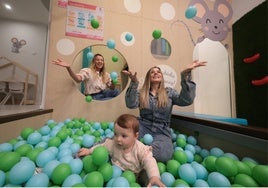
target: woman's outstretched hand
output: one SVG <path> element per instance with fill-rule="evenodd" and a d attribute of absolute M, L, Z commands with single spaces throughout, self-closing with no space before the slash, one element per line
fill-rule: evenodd
<path fill-rule="evenodd" d="M 122 73 L 125 73 L 123 74 L 128 75 L 132 82 L 138 82 L 137 76 L 137 72 L 136 71 L 133 75 L 131 71 L 123 70 Z"/>
<path fill-rule="evenodd" d="M 68 68 L 69 66 L 70 68 L 70 65 L 64 61 L 63 61 L 60 59 L 55 59 L 57 60 L 52 60 L 52 63 L 56 65 L 57 65 Z"/>
<path fill-rule="evenodd" d="M 205 61 L 201 62 L 198 60 L 193 61 L 189 66 L 188 64 L 188 67 L 183 71 L 190 71 L 194 69 L 195 68 L 202 66 L 206 66 L 207 62 Z"/>

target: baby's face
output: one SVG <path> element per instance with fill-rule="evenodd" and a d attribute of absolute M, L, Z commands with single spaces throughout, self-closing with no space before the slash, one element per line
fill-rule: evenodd
<path fill-rule="evenodd" d="M 137 135 L 139 134 L 135 134 L 131 128 L 123 128 L 121 127 L 117 124 L 115 124 L 114 131 L 115 135 L 114 136 L 114 140 L 118 148 L 119 148 L 127 152 L 131 149 L 137 138 Z"/>

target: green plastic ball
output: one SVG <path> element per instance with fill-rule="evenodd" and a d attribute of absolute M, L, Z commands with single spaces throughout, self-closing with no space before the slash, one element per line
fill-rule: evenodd
<path fill-rule="evenodd" d="M 175 178 L 178 178 L 179 175 L 178 170 L 181 165 L 177 160 L 173 159 L 172 159 L 168 161 L 167 162 L 166 167 L 167 171 L 171 173 Z"/>
<path fill-rule="evenodd" d="M 176 179 L 174 183 L 173 182 L 173 187 L 179 187 L 180 185 L 180 188 L 183 184 L 183 187 L 189 187 L 189 184 L 185 181 L 182 179 Z"/>
<path fill-rule="evenodd" d="M 52 146 L 56 147 L 59 147 L 61 143 L 61 139 L 59 137 L 55 136 L 55 137 L 50 138 L 48 142 L 48 147 L 54 147 Z"/>
<path fill-rule="evenodd" d="M 211 156 L 207 156 L 204 160 L 204 164 L 206 169 L 207 169 L 211 172 L 216 171 L 215 162 L 217 158 L 218 157 L 214 156 L 210 155 Z"/>
<path fill-rule="evenodd" d="M 104 163 L 108 162 L 109 156 L 108 150 L 103 146 L 98 146 L 93 150 L 92 155 L 93 163 L 99 166 L 100 165 L 104 164 Z"/>
<path fill-rule="evenodd" d="M 116 55 L 112 56 L 112 60 L 113 62 L 117 62 L 118 61 L 118 57 L 119 56 Z"/>
<path fill-rule="evenodd" d="M 246 187 L 258 187 L 259 185 L 257 183 L 252 177 L 245 174 L 237 174 L 234 179 L 234 184 L 238 184 Z"/>
<path fill-rule="evenodd" d="M 238 172 L 237 166 L 235 165 L 234 160 L 228 157 L 220 157 L 215 160 L 215 166 L 216 170 L 222 174 L 227 177 L 231 177 L 236 175 Z"/>
<path fill-rule="evenodd" d="M 85 102 L 90 102 L 94 99 L 91 98 L 93 97 L 89 95 L 87 96 L 86 96 L 85 100 L 87 101 Z"/>
<path fill-rule="evenodd" d="M 92 155 L 89 155 L 85 157 L 82 159 L 84 169 L 86 173 L 89 173 L 94 171 L 97 170 L 97 166 L 93 163 L 93 160 Z"/>
<path fill-rule="evenodd" d="M 104 182 L 108 182 L 112 177 L 113 173 L 113 169 L 111 164 L 110 163 L 106 163 L 102 165 L 98 168 L 98 170 L 102 175 L 104 179 Z"/>
<path fill-rule="evenodd" d="M 181 138 L 177 138 L 176 142 L 177 146 L 182 147 L 180 148 L 184 148 L 186 145 L 187 144 L 185 139 Z"/>
<path fill-rule="evenodd" d="M 0 159 L 1 163 L 0 161 L 0 170 L 4 171 L 5 172 L 9 171 L 14 165 L 20 161 L 21 157 L 19 153 L 15 152 L 1 152 Z"/>
<path fill-rule="evenodd" d="M 95 29 L 97 29 L 99 26 L 99 21 L 95 19 L 92 19 L 91 22 L 91 26 Z"/>
<path fill-rule="evenodd" d="M 131 182 L 130 187 L 136 187 L 137 188 L 142 186 L 136 182 L 133 183 L 132 184 Z"/>
<path fill-rule="evenodd" d="M 236 160 L 234 162 L 238 170 L 238 173 L 241 173 L 246 174 L 250 176 L 251 176 L 252 172 L 251 173 L 251 168 L 246 164 L 243 162 Z"/>
<path fill-rule="evenodd" d="M 125 170 L 122 174 L 121 176 L 127 179 L 129 183 L 129 184 L 134 183 L 136 182 L 136 178 L 135 174 L 131 171 L 129 170 Z"/>
<path fill-rule="evenodd" d="M 268 185 L 268 165 L 255 165 L 257 166 L 253 167 L 252 172 L 252 176 L 257 182 L 259 184 L 263 187 L 267 187 Z"/>
<path fill-rule="evenodd" d="M 197 163 L 201 163 L 203 160 L 204 159 L 200 156 L 202 155 L 196 154 L 194 156 L 194 161 L 199 162 Z"/>
<path fill-rule="evenodd" d="M 22 156 L 25 156 L 34 148 L 29 144 L 24 144 L 22 145 L 15 149 L 17 150 L 14 150 Z"/>
<path fill-rule="evenodd" d="M 166 172 L 166 165 L 162 162 L 157 162 L 157 164 L 159 171 L 160 175 L 164 172 Z"/>
<path fill-rule="evenodd" d="M 85 185 L 88 187 L 103 187 L 104 183 L 104 179 L 101 173 L 97 171 L 94 171 L 85 176 L 84 181 Z"/>
<path fill-rule="evenodd" d="M 51 175 L 51 179 L 53 183 L 57 185 L 61 185 L 68 176 L 72 174 L 72 170 L 70 166 L 66 163 L 62 163 L 57 166 L 56 166 Z"/>
<path fill-rule="evenodd" d="M 41 147 L 37 147 L 39 148 L 32 149 L 29 153 L 27 153 L 26 157 L 27 157 L 34 162 L 35 162 L 37 157 L 39 154 L 41 152 L 45 149 Z"/>
<path fill-rule="evenodd" d="M 20 134 L 23 139 L 26 140 L 27 140 L 28 136 L 35 131 L 33 128 L 24 128 L 21 132 L 21 134 Z"/>
<path fill-rule="evenodd" d="M 55 135 L 60 138 L 62 142 L 65 141 L 68 136 L 68 134 L 66 130 L 64 129 L 61 130 Z"/>
<path fill-rule="evenodd" d="M 185 152 L 181 150 L 178 150 L 174 151 L 173 155 L 173 159 L 174 159 L 180 163 L 180 164 L 184 164 L 187 163 L 187 156 Z"/>
<path fill-rule="evenodd" d="M 152 35 L 154 39 L 159 39 L 161 37 L 162 33 L 160 30 L 157 29 L 153 31 Z"/>

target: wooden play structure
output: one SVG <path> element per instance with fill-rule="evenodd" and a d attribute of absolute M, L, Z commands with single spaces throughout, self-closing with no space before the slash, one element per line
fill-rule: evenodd
<path fill-rule="evenodd" d="M 23 105 L 28 105 L 35 104 L 37 95 L 38 75 L 34 72 L 20 64 L 14 61 L 12 61 L 5 57 L 1 56 L 0 57 L 0 93 L 2 97 L 0 99 L 0 105 L 12 104 L 12 105 L 16 104 L 16 101 L 19 100 L 18 104 Z M 29 91 L 31 88 L 31 94 Z M 11 103 L 10 101 L 11 98 Z"/>

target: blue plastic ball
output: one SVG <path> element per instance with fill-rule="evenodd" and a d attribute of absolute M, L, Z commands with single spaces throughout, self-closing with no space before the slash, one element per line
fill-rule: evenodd
<path fill-rule="evenodd" d="M 130 33 L 126 33 L 125 37 L 126 41 L 131 41 L 133 39 L 133 35 Z"/>
<path fill-rule="evenodd" d="M 115 178 L 121 176 L 122 172 L 122 169 L 116 165 L 112 165 L 113 173 L 112 177 Z"/>
<path fill-rule="evenodd" d="M 101 128 L 101 126 L 100 122 L 94 122 L 92 126 L 94 130 L 97 130 Z"/>
<path fill-rule="evenodd" d="M 197 179 L 201 179 L 206 180 L 208 175 L 208 172 L 206 168 L 202 165 L 197 162 L 193 161 L 191 164 L 191 165 L 193 168 L 195 170 Z"/>
<path fill-rule="evenodd" d="M 107 41 L 107 47 L 111 49 L 114 49 L 115 47 L 115 41 L 111 39 Z"/>
<path fill-rule="evenodd" d="M 94 55 L 92 52 L 88 52 L 87 55 L 88 62 L 89 61 L 91 61 L 93 59 Z"/>
<path fill-rule="evenodd" d="M 189 163 L 193 162 L 194 158 L 194 154 L 190 151 L 188 150 L 186 150 L 184 151 L 187 157 L 187 162 Z"/>
<path fill-rule="evenodd" d="M 55 155 L 49 150 L 45 150 L 41 152 L 40 152 L 36 159 L 36 163 L 39 167 L 43 167 L 50 161 L 54 159 L 55 159 Z"/>
<path fill-rule="evenodd" d="M 72 156 L 72 151 L 68 148 L 60 150 L 57 156 L 58 160 L 59 160 L 66 156 Z"/>
<path fill-rule="evenodd" d="M 17 185 L 23 184 L 24 183 L 28 181 L 33 175 L 35 171 L 36 166 L 35 165 L 31 160 L 23 160 L 13 166 L 10 171 L 9 173 L 9 177 L 10 183 Z"/>
<path fill-rule="evenodd" d="M 13 145 L 9 143 L 3 143 L 1 144 L 0 145 L 0 152 L 6 151 L 7 152 L 14 150 L 13 149 Z"/>
<path fill-rule="evenodd" d="M 72 174 L 66 178 L 62 184 L 62 187 L 71 187 L 76 184 L 80 183 L 84 182 L 83 181 L 80 175 L 76 174 Z"/>
<path fill-rule="evenodd" d="M 231 186 L 230 182 L 227 177 L 226 177 L 222 174 L 218 172 L 213 172 L 209 174 L 207 180 L 207 181 L 209 185 L 209 186 L 214 187 L 229 187 Z"/>
<path fill-rule="evenodd" d="M 27 143 L 34 145 L 38 144 L 41 140 L 42 139 L 42 135 L 38 132 L 34 132 L 30 134 L 27 138 Z"/>
<path fill-rule="evenodd" d="M 180 177 L 189 184 L 194 184 L 197 178 L 196 175 L 196 173 L 194 169 L 191 165 L 191 164 L 186 163 L 186 164 L 181 165 L 179 168 L 178 172 Z"/>
<path fill-rule="evenodd" d="M 53 171 L 56 167 L 57 166 L 61 163 L 57 160 L 51 160 L 53 161 L 49 161 L 42 170 L 43 173 L 47 174 L 49 178 L 50 178 Z"/>
<path fill-rule="evenodd" d="M 185 146 L 185 150 L 191 151 L 193 155 L 194 154 L 196 153 L 196 151 L 194 145 L 190 144 L 188 144 Z"/>
<path fill-rule="evenodd" d="M 80 149 L 81 147 L 78 143 L 75 143 L 71 144 L 70 148 L 73 154 L 77 153 Z"/>
<path fill-rule="evenodd" d="M 211 147 L 210 154 L 210 155 L 218 157 L 223 156 L 224 153 L 223 150 L 217 147 L 213 147 L 212 149 Z"/>
<path fill-rule="evenodd" d="M 189 6 L 186 11 L 185 13 L 185 17 L 189 19 L 190 19 L 196 16 L 197 10 L 195 6 Z"/>
<path fill-rule="evenodd" d="M 171 173 L 167 172 L 163 172 L 161 175 L 161 181 L 168 187 L 172 187 L 173 183 L 175 182 L 175 178 Z"/>
<path fill-rule="evenodd" d="M 208 183 L 204 180 L 202 179 L 197 179 L 195 183 L 194 182 L 193 187 L 209 187 Z"/>
<path fill-rule="evenodd" d="M 5 183 L 5 177 L 6 177 L 4 172 L 1 170 L 0 171 L 0 187 L 2 187 Z"/>
<path fill-rule="evenodd" d="M 41 172 L 41 173 L 36 174 L 31 177 L 27 182 L 25 185 L 25 187 L 48 187 L 49 183 L 49 176 L 48 178 L 47 174 Z"/>
<path fill-rule="evenodd" d="M 206 149 L 201 149 L 200 154 L 202 158 L 206 158 L 209 154 L 209 151 Z"/>
<path fill-rule="evenodd" d="M 43 136 L 46 135 L 48 135 L 50 132 L 50 127 L 48 125 L 44 125 L 46 126 L 41 127 L 39 131 Z"/>
<path fill-rule="evenodd" d="M 187 138 L 187 142 L 192 145 L 195 146 L 197 143 L 197 141 L 195 137 L 193 136 L 188 136 Z"/>
<path fill-rule="evenodd" d="M 80 174 L 83 168 L 83 163 L 81 159 L 79 158 L 75 158 L 77 159 L 72 159 L 69 164 L 72 170 L 72 173 L 75 174 Z"/>
<path fill-rule="evenodd" d="M 130 186 L 128 180 L 124 177 L 120 177 L 122 176 L 115 178 L 112 183 L 112 187 L 129 187 Z"/>
<path fill-rule="evenodd" d="M 94 144 L 95 138 L 94 136 L 86 134 L 84 134 L 82 140 L 82 145 L 85 147 L 90 147 Z"/>
<path fill-rule="evenodd" d="M 144 140 L 144 144 L 149 145 L 151 145 L 153 141 L 153 138 L 151 134 L 145 134 L 143 138 Z"/>
<path fill-rule="evenodd" d="M 118 78 L 118 74 L 115 72 L 111 72 L 110 75 L 111 79 L 114 80 Z"/>

